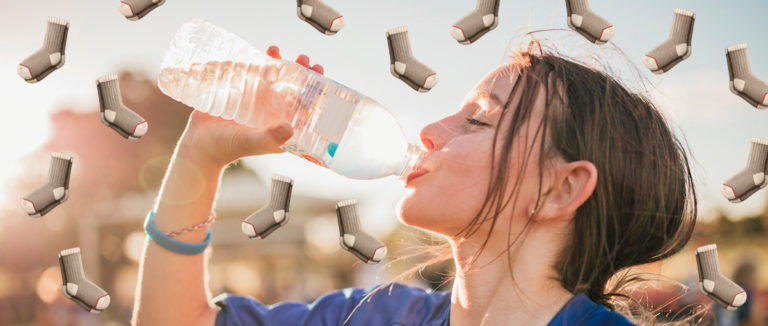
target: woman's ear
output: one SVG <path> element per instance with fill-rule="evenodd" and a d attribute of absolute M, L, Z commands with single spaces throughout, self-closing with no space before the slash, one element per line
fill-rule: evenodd
<path fill-rule="evenodd" d="M 555 165 L 552 171 L 552 177 L 546 191 L 542 196 L 542 202 L 540 206 L 536 211 L 536 216 L 537 220 L 548 220 L 559 219 L 567 216 L 571 216 L 592 194 L 596 185 L 598 175 L 597 170 L 593 163 L 589 161 L 582 160 L 570 162 L 561 162 Z"/>

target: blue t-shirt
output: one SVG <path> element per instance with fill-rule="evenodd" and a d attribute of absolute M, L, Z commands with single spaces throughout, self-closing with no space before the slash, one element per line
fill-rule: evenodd
<path fill-rule="evenodd" d="M 221 307 L 216 319 L 215 326 L 280 326 L 284 325 L 309 326 L 340 326 L 365 295 L 367 290 L 360 288 L 349 288 L 328 293 L 309 304 L 294 302 L 284 302 L 267 306 L 251 298 L 240 296 L 223 294 L 214 299 L 215 303 Z M 429 292 L 423 289 L 408 286 L 395 282 L 392 287 L 388 286 L 380 290 L 359 306 L 354 312 L 346 325 L 383 326 L 449 326 L 450 299 L 451 291 Z M 586 295 L 579 293 L 570 300 L 547 325 L 634 325 L 623 316 L 591 301 Z"/>

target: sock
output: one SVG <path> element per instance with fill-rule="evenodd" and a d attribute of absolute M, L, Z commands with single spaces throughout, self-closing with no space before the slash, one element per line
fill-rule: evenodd
<path fill-rule="evenodd" d="M 768 161 L 768 140 L 754 137 L 751 141 L 746 167 L 726 181 L 721 187 L 721 192 L 730 202 L 740 202 L 747 199 L 754 191 L 763 187 L 768 183 L 768 179 L 765 175 L 766 165 Z"/>
<path fill-rule="evenodd" d="M 49 169 L 48 178 L 47 182 L 22 199 L 21 206 L 28 215 L 35 217 L 40 217 L 46 214 L 55 207 L 67 200 L 69 195 L 68 187 L 73 157 L 64 153 L 53 152 Z"/>
<path fill-rule="evenodd" d="M 121 0 L 119 4 L 118 9 L 128 20 L 134 21 L 139 19 L 145 16 L 150 12 L 161 5 L 165 3 L 166 0 Z"/>
<path fill-rule="evenodd" d="M 494 29 L 498 24 L 498 16 L 499 0 L 478 0 L 474 10 L 454 24 L 450 30 L 451 36 L 461 44 L 469 44 L 474 42 L 489 31 Z"/>
<path fill-rule="evenodd" d="M 381 242 L 363 231 L 360 226 L 359 217 L 357 211 L 357 199 L 351 199 L 338 202 L 336 207 L 340 237 L 340 243 L 342 248 L 352 253 L 358 258 L 367 263 L 371 264 L 375 264 L 381 261 L 387 255 L 387 247 Z"/>
<path fill-rule="evenodd" d="M 593 12 L 590 8 L 587 0 L 566 0 L 567 18 L 567 23 L 569 27 L 583 36 L 595 44 L 604 44 L 614 35 L 615 31 L 614 26 L 600 16 Z"/>
<path fill-rule="evenodd" d="M 711 244 L 700 247 L 696 249 L 697 258 L 701 267 L 700 270 L 701 288 L 704 294 L 712 298 L 716 298 L 718 303 L 722 304 L 725 303 L 723 307 L 729 310 L 735 310 L 740 306 L 744 304 L 747 298 L 746 292 L 740 286 L 721 274 L 719 262 L 717 254 L 717 248 L 715 244 Z"/>
<path fill-rule="evenodd" d="M 320 0 L 297 0 L 297 15 L 301 20 L 305 21 L 322 33 L 329 35 L 334 35 L 343 27 L 345 22 L 343 16 L 338 12 Z"/>
<path fill-rule="evenodd" d="M 660 74 L 668 71 L 677 64 L 691 55 L 691 42 L 695 18 L 695 14 L 687 10 L 676 8 L 674 11 L 673 21 L 669 36 L 667 39 L 645 55 L 644 60 L 645 66 L 655 73 Z"/>
<path fill-rule="evenodd" d="M 270 202 L 264 207 L 247 217 L 241 224 L 241 231 L 250 238 L 264 239 L 274 231 L 288 222 L 288 215 L 293 183 L 292 179 L 286 176 L 273 174 L 270 195 Z"/>
<path fill-rule="evenodd" d="M 17 67 L 17 73 L 26 81 L 30 83 L 36 83 L 44 78 L 53 71 L 63 66 L 65 59 L 65 50 L 69 24 L 65 19 L 53 17 L 48 18 L 47 28 L 42 48 L 32 54 L 23 60 Z"/>
<path fill-rule="evenodd" d="M 82 307 L 90 312 L 97 313 L 107 308 L 110 302 L 110 296 L 102 289 L 86 278 L 83 266 L 79 247 L 62 250 L 58 256 L 61 269 L 63 285 L 62 291 L 67 298 L 76 302 Z"/>
<path fill-rule="evenodd" d="M 415 90 L 422 92 L 426 92 L 433 88 L 438 82 L 438 78 L 436 73 L 413 56 L 411 50 L 407 27 L 404 26 L 391 29 L 386 32 L 391 61 L 390 70 L 392 75 L 404 81 Z"/>
<path fill-rule="evenodd" d="M 125 106 L 122 101 L 117 74 L 110 74 L 101 77 L 96 80 L 97 90 L 99 97 L 101 111 L 100 115 L 102 123 L 110 127 L 124 137 L 133 140 L 137 140 L 147 132 L 148 126 L 147 122 L 139 115 Z"/>
<path fill-rule="evenodd" d="M 768 84 L 756 76 L 752 73 L 745 43 L 742 43 L 726 48 L 726 58 L 728 63 L 730 82 L 730 88 L 733 93 L 739 95 L 752 105 L 759 108 L 763 108 L 768 107 Z"/>

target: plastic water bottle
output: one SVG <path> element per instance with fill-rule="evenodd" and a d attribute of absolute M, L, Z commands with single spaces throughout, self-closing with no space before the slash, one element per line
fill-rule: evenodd
<path fill-rule="evenodd" d="M 351 178 L 360 179 L 372 179 L 394 175 L 404 180 L 420 163 L 422 151 L 418 146 L 408 143 L 396 119 L 378 102 L 294 62 L 274 59 L 262 54 L 243 40 L 222 28 L 200 19 L 193 19 L 183 24 L 174 37 L 164 58 L 158 78 L 158 86 L 164 94 L 197 110 L 252 127 L 262 128 L 283 121 L 289 122 L 294 130 L 293 136 L 281 147 L 286 151 Z"/>

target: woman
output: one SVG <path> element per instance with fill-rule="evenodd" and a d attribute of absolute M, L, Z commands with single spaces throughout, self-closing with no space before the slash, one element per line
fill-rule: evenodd
<path fill-rule="evenodd" d="M 408 192 L 398 206 L 402 223 L 444 235 L 457 269 L 452 291 L 431 293 L 396 283 L 372 294 L 360 288 L 328 293 L 311 304 L 283 303 L 267 307 L 249 298 L 229 296 L 210 304 L 205 255 L 178 255 L 148 240 L 142 260 L 133 323 L 143 325 L 342 325 L 514 325 L 632 325 L 628 319 L 614 310 L 626 310 L 620 291 L 628 283 L 624 268 L 663 259 L 679 251 L 689 240 L 696 217 L 694 192 L 687 157 L 662 116 L 646 99 L 631 93 L 611 77 L 555 55 L 519 53 L 511 63 L 502 65 L 483 78 L 464 100 L 458 112 L 423 128 L 420 137 L 427 151 L 423 164 L 426 174 L 407 180 Z M 293 135 L 287 124 L 256 130 L 194 111 L 179 142 L 154 211 L 154 225 L 164 233 L 208 220 L 223 167 L 242 156 L 282 152 L 279 146 Z M 206 226 L 179 236 L 178 241 L 200 243 L 206 238 Z M 301 55 L 296 61 L 309 68 L 309 59 Z M 278 58 L 277 48 L 271 47 L 267 54 Z M 367 294 L 371 300 L 358 305 Z M 322 74 L 322 66 L 311 68 Z"/>

